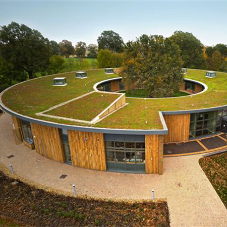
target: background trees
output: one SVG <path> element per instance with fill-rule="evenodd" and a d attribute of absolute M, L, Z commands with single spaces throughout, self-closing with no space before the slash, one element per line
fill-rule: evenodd
<path fill-rule="evenodd" d="M 167 38 L 166 39 L 162 36 L 151 36 L 143 35 L 134 42 L 128 42 L 126 45 L 126 49 L 124 55 L 124 66 L 120 73 L 129 88 L 132 84 L 138 87 L 142 87 L 148 90 L 151 97 L 162 97 L 171 96 L 174 91 L 179 91 L 180 84 L 182 83 L 183 77 L 181 72 L 182 62 L 180 55 L 180 49 L 171 39 Z"/>
<path fill-rule="evenodd" d="M 86 48 L 86 43 L 81 41 L 76 43 L 78 44 L 75 46 L 75 53 L 77 56 L 78 57 L 83 58 L 81 57 L 85 57 L 87 46 Z"/>
<path fill-rule="evenodd" d="M 97 58 L 98 50 L 98 46 L 95 44 L 89 44 L 87 48 L 88 52 L 88 55 L 86 55 L 90 58 Z"/>
<path fill-rule="evenodd" d="M 99 36 L 97 40 L 98 44 L 98 48 L 99 50 L 103 49 L 107 49 L 114 52 L 122 53 L 124 49 L 124 44 L 123 40 L 119 35 L 119 34 L 111 30 L 107 30 L 109 31 L 103 31 L 100 36 Z"/>
<path fill-rule="evenodd" d="M 60 48 L 60 52 L 62 56 L 69 57 L 70 55 L 74 55 L 75 51 L 74 46 L 73 48 L 72 42 L 71 42 L 67 40 L 61 40 L 63 41 L 59 43 Z"/>
<path fill-rule="evenodd" d="M 123 59 L 121 54 L 117 53 L 113 53 L 109 50 L 100 50 L 98 54 L 97 60 L 98 62 L 98 67 L 101 68 L 107 68 L 111 67 L 112 68 L 116 68 L 122 66 Z"/>
<path fill-rule="evenodd" d="M 201 69 L 205 68 L 205 61 L 203 55 L 203 44 L 192 34 L 187 32 L 177 31 L 170 37 L 173 42 L 178 45 L 181 51 L 181 57 L 183 61 L 183 67 L 188 68 L 201 68 Z"/>
<path fill-rule="evenodd" d="M 49 45 L 49 41 L 42 36 L 41 33 L 36 30 L 30 28 L 25 25 L 20 25 L 17 23 L 13 22 L 7 26 L 2 26 L 0 32 L 1 55 L 8 63 L 12 65 L 14 71 L 17 71 L 21 73 L 26 72 L 28 73 L 30 79 L 34 78 L 34 73 L 44 71 L 48 68 L 49 60 L 51 54 L 51 50 Z"/>

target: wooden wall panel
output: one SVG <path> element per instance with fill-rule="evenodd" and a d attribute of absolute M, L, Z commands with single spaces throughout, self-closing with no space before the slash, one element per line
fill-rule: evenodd
<path fill-rule="evenodd" d="M 105 152 L 104 135 L 101 133 L 86 132 L 72 131 L 68 130 L 68 135 L 71 154 L 72 161 L 73 165 L 80 167 L 91 169 L 106 171 L 106 157 Z"/>
<path fill-rule="evenodd" d="M 21 128 L 22 124 L 21 125 L 21 120 L 19 118 L 12 116 L 12 121 L 15 129 Z"/>
<path fill-rule="evenodd" d="M 190 119 L 190 114 L 182 114 L 178 115 L 164 115 L 164 117 L 168 130 L 168 135 L 164 136 L 164 143 L 187 141 L 188 141 L 189 137 Z"/>
<path fill-rule="evenodd" d="M 110 90 L 111 92 L 115 92 L 120 90 L 120 80 L 113 80 L 115 81 L 111 81 L 110 84 Z"/>
<path fill-rule="evenodd" d="M 163 136 L 157 135 L 145 135 L 145 169 L 146 173 L 158 174 L 162 174 L 163 172 Z"/>
<path fill-rule="evenodd" d="M 204 89 L 202 85 L 198 84 L 195 84 L 195 93 L 199 93 L 200 92 Z"/>
<path fill-rule="evenodd" d="M 15 142 L 17 145 L 23 142 L 23 135 L 21 127 L 22 126 L 21 121 L 20 119 L 13 116 L 12 115 L 13 130 L 13 134 Z"/>
<path fill-rule="evenodd" d="M 63 162 L 65 161 L 63 147 L 60 132 L 58 128 L 50 127 L 45 126 L 33 123 L 31 123 L 31 127 L 35 146 L 36 150 L 36 152 L 46 157 L 56 161 Z"/>

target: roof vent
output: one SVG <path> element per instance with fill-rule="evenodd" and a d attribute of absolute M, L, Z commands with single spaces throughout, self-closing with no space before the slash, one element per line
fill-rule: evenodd
<path fill-rule="evenodd" d="M 113 68 L 105 68 L 105 73 L 108 74 L 114 74 Z"/>
<path fill-rule="evenodd" d="M 82 79 L 87 78 L 87 73 L 84 71 L 78 71 L 77 73 L 76 71 L 75 77 L 78 78 Z"/>
<path fill-rule="evenodd" d="M 53 86 L 66 86 L 67 85 L 66 78 L 67 77 L 57 77 L 53 79 L 53 84 L 54 82 Z"/>
<path fill-rule="evenodd" d="M 216 77 L 216 72 L 214 71 L 207 71 L 206 73 L 206 77 L 211 78 L 212 78 Z"/>
<path fill-rule="evenodd" d="M 182 68 L 181 71 L 184 75 L 185 74 L 187 73 L 187 68 Z"/>

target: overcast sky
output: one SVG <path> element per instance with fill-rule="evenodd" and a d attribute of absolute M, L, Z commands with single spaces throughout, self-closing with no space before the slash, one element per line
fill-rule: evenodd
<path fill-rule="evenodd" d="M 192 33 L 205 45 L 214 45 L 218 43 L 222 43 L 227 44 L 227 0 L 216 0 L 211 1 L 203 0 L 180 0 L 176 1 L 168 0 L 161 0 L 157 1 L 151 0 L 105 0 L 107 1 L 89 0 L 80 1 L 78 0 L 42 0 L 32 0 L 28 1 L 16 0 L 0 0 L 0 25 L 6 25 L 14 21 L 18 23 L 22 23 L 41 32 L 44 37 L 59 42 L 64 39 L 72 41 L 74 45 L 79 41 L 84 41 L 88 44 L 93 43 L 97 43 L 97 39 L 103 30 L 112 30 L 118 33 L 122 37 L 124 41 L 133 40 L 143 34 L 158 34 L 167 37 L 172 35 L 174 31 L 179 30 Z"/>

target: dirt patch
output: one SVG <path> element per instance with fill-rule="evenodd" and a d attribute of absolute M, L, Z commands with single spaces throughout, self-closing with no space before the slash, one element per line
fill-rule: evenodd
<path fill-rule="evenodd" d="M 227 153 L 223 153 L 221 154 L 215 155 L 203 158 L 202 157 L 199 161 L 200 165 L 208 178 L 219 196 L 226 207 L 227 209 Z"/>
<path fill-rule="evenodd" d="M 8 219 L 24 223 L 29 226 L 164 226 L 170 226 L 169 219 L 169 214 L 167 204 L 165 201 L 158 201 L 154 202 L 150 201 L 133 202 L 119 202 L 86 198 L 72 197 L 56 194 L 32 187 L 18 180 L 13 179 L 0 172 L 0 215 Z"/>

